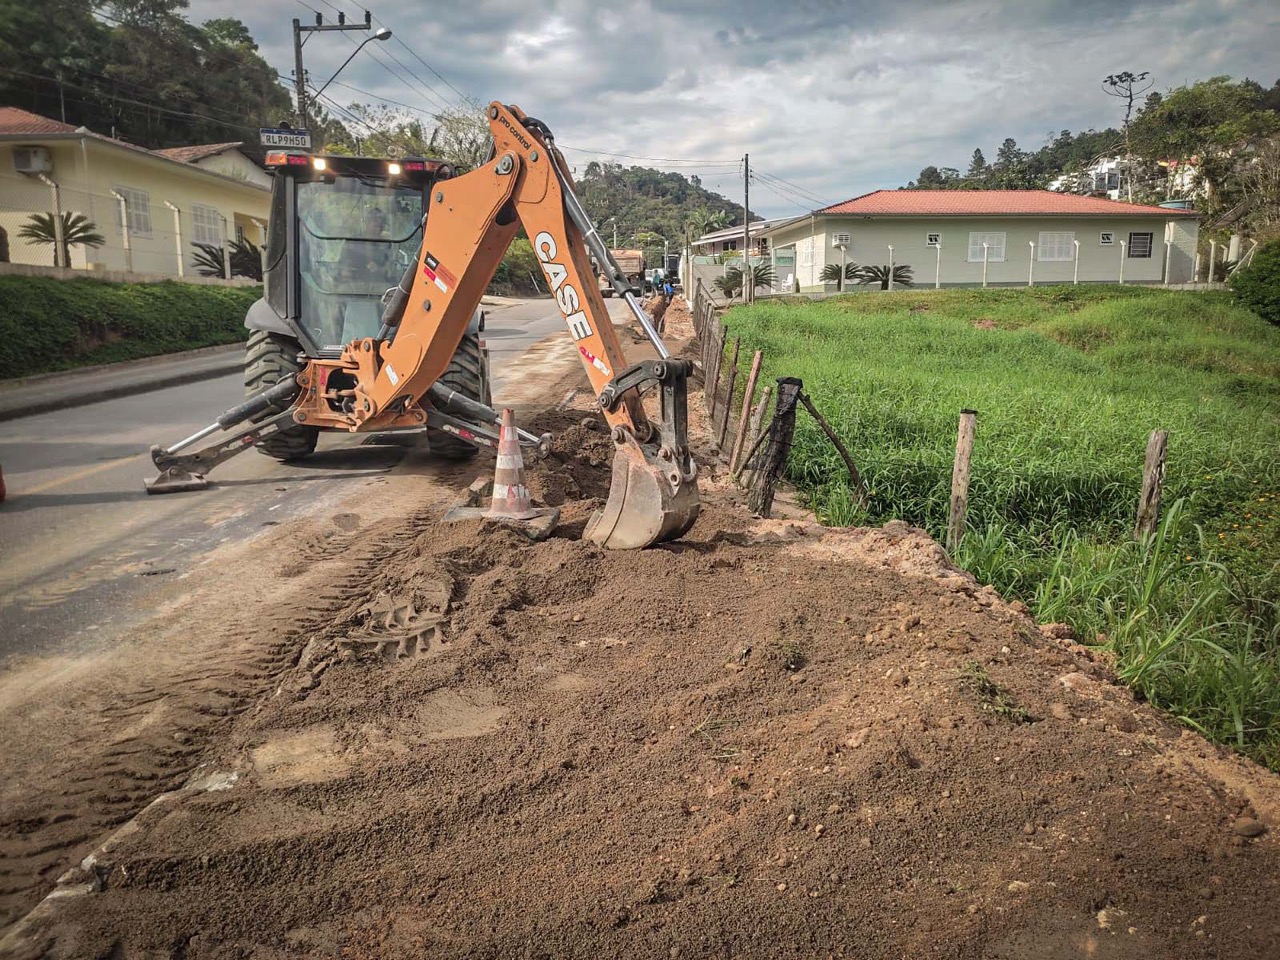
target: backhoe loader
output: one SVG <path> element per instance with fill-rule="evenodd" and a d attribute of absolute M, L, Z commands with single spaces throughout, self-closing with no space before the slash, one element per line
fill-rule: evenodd
<path fill-rule="evenodd" d="M 286 461 L 311 453 L 320 430 L 360 432 L 426 431 L 434 452 L 456 457 L 477 447 L 497 449 L 499 414 L 490 406 L 478 315 L 480 300 L 518 229 L 525 228 L 616 444 L 609 499 L 588 523 L 583 536 L 612 549 L 640 548 L 683 536 L 698 516 L 697 470 L 687 442 L 687 360 L 673 358 L 574 193 L 570 172 L 547 126 L 517 108 L 494 102 L 486 110 L 493 141 L 488 162 L 459 176 L 441 160 L 378 160 L 278 151 L 266 156 L 275 173 L 267 244 L 264 297 L 248 311 L 247 399 L 201 430 L 168 448 L 151 447 L 159 476 L 147 482 L 148 493 L 203 489 L 207 471 L 252 446 Z M 613 290 L 624 299 L 658 357 L 628 365 L 593 273 L 592 259 Z M 657 390 L 660 422 L 651 424 L 641 404 L 641 392 Z M 535 455 L 546 455 L 549 439 L 520 431 L 521 444 Z M 191 452 L 185 452 L 219 433 L 225 435 Z"/>

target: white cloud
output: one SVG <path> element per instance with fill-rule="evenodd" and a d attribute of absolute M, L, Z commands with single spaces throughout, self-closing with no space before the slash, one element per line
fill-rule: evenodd
<path fill-rule="evenodd" d="M 1274 38 L 1280 34 L 1280 7 L 1271 0 L 953 0 L 921 0 L 893 5 L 855 0 L 801 0 L 787 4 L 757 1 L 705 4 L 645 0 L 615 5 L 585 0 L 477 0 L 462 4 L 401 0 L 374 8 L 375 15 L 454 86 L 475 99 L 512 101 L 549 124 L 562 144 L 640 156 L 725 161 L 720 165 L 680 166 L 735 199 L 742 193 L 735 160 L 749 151 L 753 165 L 830 201 L 906 182 L 928 163 L 965 167 L 975 146 L 991 156 L 1004 136 L 1014 136 L 1024 148 L 1037 148 L 1051 131 L 1118 125 L 1121 112 L 1099 87 L 1102 76 L 1124 69 L 1150 70 L 1160 89 L 1222 73 L 1274 82 Z M 456 95 L 397 41 L 368 47 L 343 73 L 343 82 L 431 111 Z M 292 62 L 290 20 L 314 15 L 296 0 L 190 0 L 189 18 L 238 17 L 246 22 L 269 61 L 288 77 Z M 317 34 L 306 46 L 307 70 L 321 82 L 347 57 L 353 35 Z M 757 180 L 752 208 L 768 215 L 798 213 L 802 205 Z M 306 0 L 332 20 L 335 11 L 322 0 Z M 568 151 L 574 165 L 592 157 Z M 409 72 L 431 85 L 428 94 Z"/>

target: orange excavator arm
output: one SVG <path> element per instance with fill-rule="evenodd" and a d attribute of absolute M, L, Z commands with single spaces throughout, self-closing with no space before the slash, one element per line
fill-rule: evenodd
<path fill-rule="evenodd" d="M 417 429 L 427 424 L 483 446 L 497 446 L 491 429 L 499 414 L 473 399 L 461 396 L 440 383 L 486 290 L 519 227 L 524 227 L 580 357 L 616 446 L 610 497 L 585 528 L 584 537 L 612 548 L 638 548 L 683 536 L 699 514 L 697 471 L 687 443 L 686 386 L 691 363 L 671 356 L 580 204 L 566 164 L 548 128 L 516 108 L 495 102 L 487 108 L 494 149 L 489 160 L 477 169 L 452 179 L 442 167 L 427 199 L 421 251 L 387 301 L 379 335 L 348 342 L 339 358 L 310 358 L 295 380 L 283 381 L 224 413 L 215 423 L 167 449 L 152 447 L 152 459 L 162 474 L 147 485 L 150 493 L 201 488 L 207 470 L 292 424 L 359 431 Z M 593 257 L 647 335 L 658 358 L 628 365 L 591 267 Z M 288 408 L 191 454 L 178 451 L 285 404 Z M 660 418 L 651 424 L 641 403 L 641 391 L 657 390 Z"/>
<path fill-rule="evenodd" d="M 586 237 L 570 211 L 580 210 L 564 160 L 540 123 L 530 121 L 519 109 L 494 103 L 487 109 L 494 142 L 493 159 L 473 172 L 437 183 L 430 195 L 418 270 L 393 342 L 382 344 L 380 365 L 370 382 L 358 382 L 355 416 L 360 421 L 376 419 L 402 398 L 421 398 L 446 370 L 472 316 L 519 227 L 525 228 L 597 397 L 627 363 L 591 268 Z M 647 439 L 650 430 L 634 389 L 615 408 L 602 410 L 609 423 Z M 348 346 L 348 361 L 358 362 L 364 349 L 360 341 Z"/>

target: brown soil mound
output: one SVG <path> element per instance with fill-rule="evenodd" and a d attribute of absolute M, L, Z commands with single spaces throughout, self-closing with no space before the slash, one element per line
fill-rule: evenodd
<path fill-rule="evenodd" d="M 904 525 L 834 532 L 801 521 L 750 521 L 725 483 L 706 482 L 703 516 L 682 542 L 638 553 L 605 552 L 579 539 L 585 519 L 606 494 L 613 445 L 582 408 L 525 416 L 524 426 L 557 435 L 550 458 L 527 468 L 534 497 L 563 506 L 561 528 L 540 545 L 499 527 L 437 524 L 435 503 L 400 524 L 344 532 L 343 550 L 299 569 L 316 599 L 306 621 L 275 627 L 278 658 L 195 773 L 189 787 L 155 801 L 59 883 L 58 893 L 0 944 L 0 956 L 145 958 L 478 957 L 1241 958 L 1280 957 L 1280 843 L 1266 825 L 1280 823 L 1278 779 L 1180 729 L 1109 681 L 1105 667 L 949 566 L 937 543 Z M 668 330 L 689 322 L 680 298 L 668 313 Z"/>
<path fill-rule="evenodd" d="M 154 806 L 81 876 L 100 891 L 59 902 L 51 956 L 230 958 L 330 957 L 1260 957 L 1280 955 L 1280 856 L 1275 839 L 1240 820 L 1274 813 L 1275 781 L 1182 732 L 945 562 L 932 540 L 900 524 L 877 531 L 831 531 L 787 521 L 754 522 L 713 502 L 684 542 L 638 553 L 609 553 L 566 535 L 535 545 L 506 530 L 469 524 L 427 527 L 386 561 L 365 592 L 306 642 L 297 665 L 257 709 L 240 716 L 215 766 L 240 778 Z M 560 449 L 567 487 L 601 470 L 590 435 L 584 461 Z"/>

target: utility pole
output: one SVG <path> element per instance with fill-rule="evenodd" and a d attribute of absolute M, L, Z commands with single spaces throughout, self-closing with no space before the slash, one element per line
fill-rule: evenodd
<path fill-rule="evenodd" d="M 299 18 L 294 18 L 292 22 L 295 59 L 295 84 L 297 107 L 300 129 L 307 129 L 308 123 L 306 100 L 305 75 L 303 66 L 302 35 L 302 28 Z M 321 15 L 317 14 L 317 22 Z"/>
<path fill-rule="evenodd" d="M 743 258 L 743 303 L 750 303 L 754 298 L 754 285 L 750 265 L 750 233 L 749 210 L 749 183 L 750 177 L 749 154 L 744 154 L 744 235 Z"/>
<path fill-rule="evenodd" d="M 303 26 L 297 17 L 292 21 L 295 62 L 295 87 L 300 127 L 304 129 L 308 127 L 306 77 L 303 61 L 303 34 L 308 33 L 330 31 L 369 30 L 373 27 L 371 13 L 366 10 L 364 22 L 347 24 L 345 13 L 338 12 L 338 22 L 334 24 L 325 24 L 321 13 L 315 13 L 315 24 Z"/>

